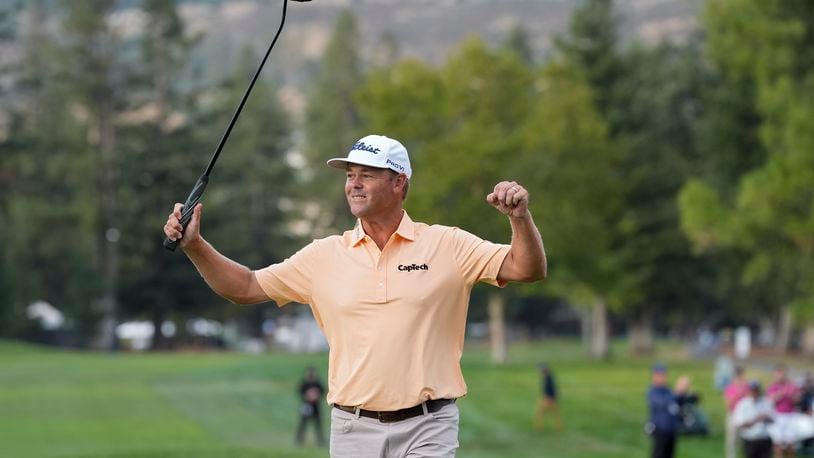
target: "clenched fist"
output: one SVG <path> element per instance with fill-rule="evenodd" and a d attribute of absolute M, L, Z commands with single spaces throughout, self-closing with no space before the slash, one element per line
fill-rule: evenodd
<path fill-rule="evenodd" d="M 517 218 L 525 216 L 528 210 L 528 204 L 529 196 L 528 192 L 525 188 L 514 181 L 503 181 L 494 186 L 494 191 L 486 197 L 487 202 L 504 214 L 508 216 Z"/>

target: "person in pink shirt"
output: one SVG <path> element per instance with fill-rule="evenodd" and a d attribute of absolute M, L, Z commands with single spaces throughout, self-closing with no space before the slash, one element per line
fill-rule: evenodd
<path fill-rule="evenodd" d="M 795 409 L 800 393 L 799 388 L 788 378 L 786 365 L 778 364 L 773 371 L 773 382 L 767 390 L 767 397 L 773 402 L 776 414 L 775 421 L 775 434 L 773 438 L 774 446 L 774 456 L 778 458 L 795 455 L 794 445 L 796 438 L 793 433 L 792 420 Z"/>
<path fill-rule="evenodd" d="M 733 422 L 733 413 L 739 401 L 749 394 L 749 387 L 748 382 L 745 377 L 745 372 L 743 366 L 736 366 L 734 373 L 734 378 L 725 388 L 723 394 L 726 405 L 726 419 L 725 442 L 725 458 L 735 458 L 737 445 L 736 436 L 736 429 Z"/>

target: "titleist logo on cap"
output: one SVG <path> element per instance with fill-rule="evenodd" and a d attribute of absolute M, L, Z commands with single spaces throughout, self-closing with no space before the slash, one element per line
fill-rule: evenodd
<path fill-rule="evenodd" d="M 368 145 L 361 141 L 356 142 L 351 149 L 351 150 L 355 150 L 366 151 L 374 154 L 378 154 L 380 151 L 380 149 L 372 146 Z"/>

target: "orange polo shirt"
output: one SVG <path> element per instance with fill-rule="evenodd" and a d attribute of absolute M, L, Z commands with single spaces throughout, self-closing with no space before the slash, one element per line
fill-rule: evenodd
<path fill-rule="evenodd" d="M 329 346 L 328 403 L 388 411 L 414 406 L 430 399 L 459 398 L 468 391 L 459 366 L 464 344 L 465 325 L 471 288 L 480 280 L 497 286 L 496 277 L 510 247 L 489 242 L 458 228 L 414 223 L 405 212 L 399 227 L 381 251 L 370 237 L 365 234 L 361 224 L 343 234 L 314 241 L 283 262 L 256 271 L 255 275 L 264 292 L 281 307 L 291 301 L 309 304 Z"/>

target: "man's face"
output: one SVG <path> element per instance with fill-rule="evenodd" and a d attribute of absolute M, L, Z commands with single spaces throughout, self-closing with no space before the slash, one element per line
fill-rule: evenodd
<path fill-rule="evenodd" d="M 358 218 L 369 217 L 389 211 L 400 205 L 403 186 L 403 179 L 401 175 L 396 175 L 388 169 L 375 168 L 356 165 L 349 165 L 346 170 L 345 194 L 352 214 Z"/>
<path fill-rule="evenodd" d="M 652 373 L 652 381 L 653 385 L 658 386 L 663 386 L 666 384 L 667 378 L 667 374 L 664 372 L 658 371 Z"/>

